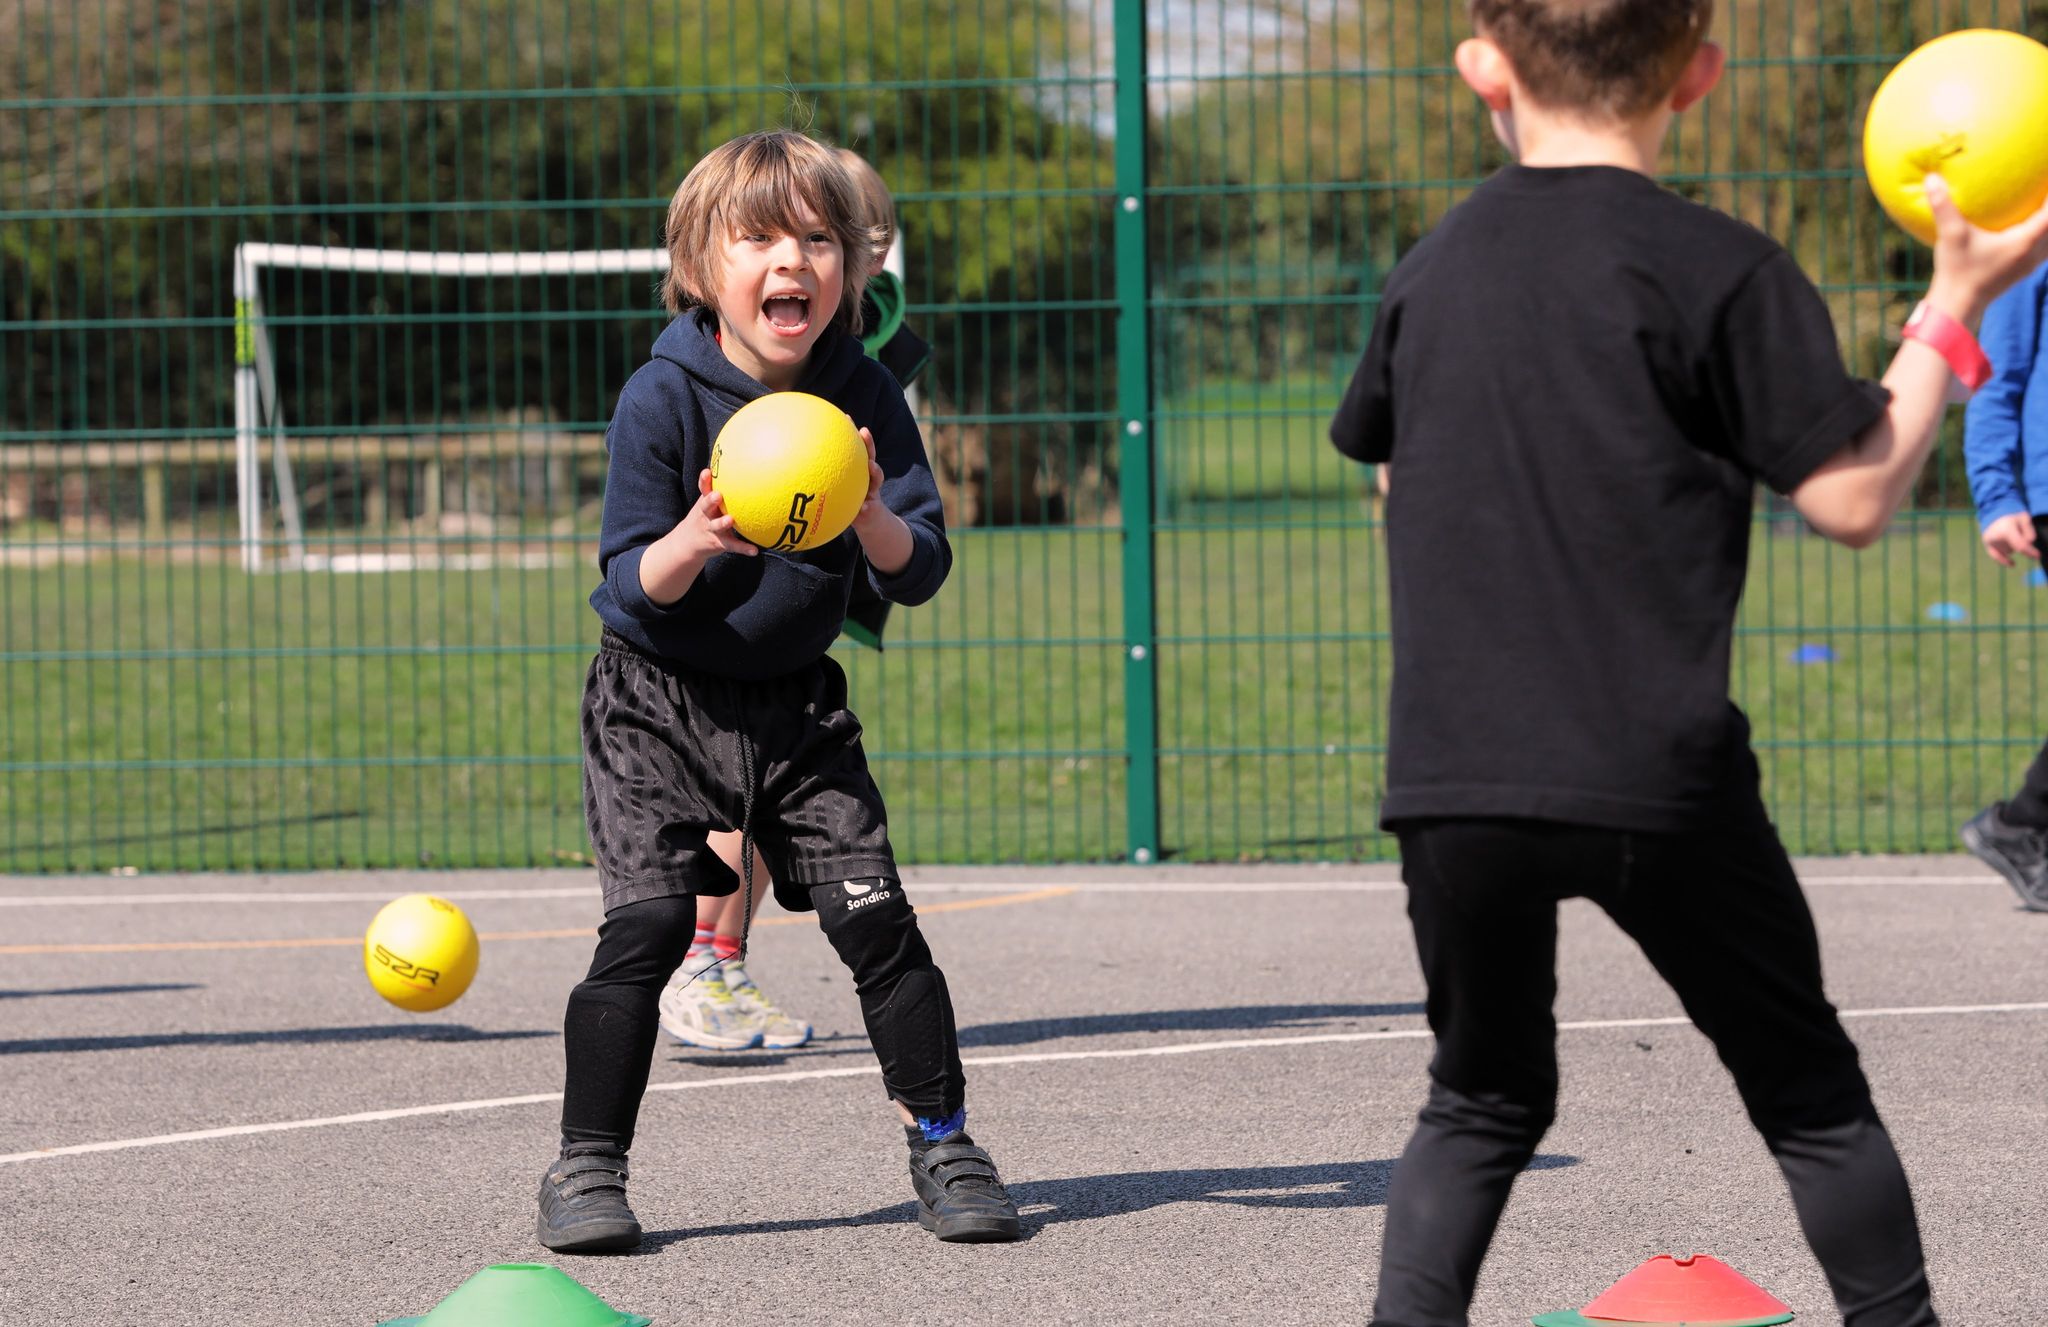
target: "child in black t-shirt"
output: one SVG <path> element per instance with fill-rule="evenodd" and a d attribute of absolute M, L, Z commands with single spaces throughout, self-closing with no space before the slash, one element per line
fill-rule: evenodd
<path fill-rule="evenodd" d="M 1908 1185 L 1849 1041 L 1824 994 L 1813 920 L 1762 804 L 1745 719 L 1728 699 L 1729 652 L 1747 558 L 1754 480 L 1785 494 L 1820 533 L 1858 548 L 1878 538 L 1933 445 L 1956 366 L 1975 377 L 1970 331 L 1995 293 L 2048 254 L 2048 211 L 1999 235 L 1971 228 L 1929 180 L 1941 227 L 1930 291 L 1881 387 L 1846 373 L 1824 303 L 1789 255 L 1761 233 L 1663 190 L 1651 178 L 1668 122 L 1717 82 L 1723 53 L 1705 40 L 1712 0 L 1473 0 L 1474 37 L 1458 47 L 1457 65 L 1517 160 L 1485 182 L 1407 255 L 1388 280 L 1372 339 L 1331 430 L 1340 452 L 1389 467 L 1388 531 L 1395 657 L 1383 823 L 1398 836 L 1436 1046 L 1427 1101 L 1390 1186 L 1376 1327 L 1463 1325 L 1483 1257 L 1513 1182 L 1553 1119 L 1557 1085 L 1554 1023 L 1556 902 L 1589 896 L 1635 939 L 1715 1046 L 1787 1180 L 1800 1221 L 1849 1327 L 1918 1327 L 1935 1322 Z"/>
<path fill-rule="evenodd" d="M 838 156 L 857 186 L 867 224 L 877 232 L 883 255 L 870 262 L 867 285 L 863 293 L 861 340 L 866 353 L 882 364 L 906 391 L 920 379 L 931 363 L 933 349 L 906 322 L 907 294 L 902 279 L 885 266 L 886 254 L 900 236 L 900 224 L 893 195 L 873 164 L 851 149 L 839 148 Z"/>
<path fill-rule="evenodd" d="M 838 157 L 857 186 L 867 225 L 877 232 L 882 256 L 872 259 L 862 300 L 862 345 L 867 354 L 888 369 L 907 394 L 928 369 L 933 358 L 933 348 L 914 331 L 906 320 L 908 296 L 901 278 L 885 266 L 887 254 L 900 236 L 900 225 L 892 193 L 873 164 L 851 149 L 839 148 Z M 880 651 L 891 604 L 857 583 L 848 608 L 845 632 L 851 638 Z"/>

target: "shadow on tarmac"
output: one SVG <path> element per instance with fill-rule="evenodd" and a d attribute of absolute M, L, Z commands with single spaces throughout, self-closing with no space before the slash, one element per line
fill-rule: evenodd
<path fill-rule="evenodd" d="M 758 1048 L 735 1051 L 700 1051 L 696 1048 L 669 1041 L 664 1033 L 664 1044 L 656 1055 L 667 1054 L 669 1063 L 707 1069 L 741 1071 L 778 1067 L 810 1059 L 853 1054 L 872 1055 L 870 1044 L 864 1035 L 841 1033 L 815 1037 L 803 1047 L 790 1050 L 766 1050 Z"/>
<path fill-rule="evenodd" d="M 496 1041 L 560 1036 L 557 1030 L 482 1031 L 463 1025 L 433 1024 L 416 1026 L 388 1025 L 208 1033 L 179 1033 L 65 1037 L 0 1041 L 0 1055 L 151 1049 L 171 1047 L 204 1047 L 286 1044 L 332 1044 L 389 1041 L 415 1041 L 432 1043 Z"/>
<path fill-rule="evenodd" d="M 1423 1015 L 1425 1007 L 1419 1002 L 1375 1004 L 1309 1004 L 1250 1006 L 1116 1013 L 1014 1021 L 960 1028 L 959 1044 L 964 1052 L 980 1048 L 1027 1045 L 1071 1038 L 1157 1032 L 1194 1032 L 1321 1029 L 1336 1021 Z M 668 1062 L 700 1068 L 739 1070 L 778 1067 L 814 1058 L 872 1054 L 867 1038 L 857 1034 L 837 1034 L 815 1039 L 804 1047 L 789 1051 L 743 1051 L 695 1053 L 692 1047 L 676 1047 Z"/>
<path fill-rule="evenodd" d="M 982 1025 L 960 1029 L 959 1040 L 962 1048 L 1020 1045 L 1066 1038 L 1142 1032 L 1243 1031 L 1280 1028 L 1299 1029 L 1336 1020 L 1381 1018 L 1424 1014 L 1424 1005 L 1418 1002 L 1375 1004 L 1305 1004 L 1248 1006 L 1099 1014 L 1064 1018 L 1035 1019 Z"/>
<path fill-rule="evenodd" d="M 1007 1186 L 1022 1215 L 1023 1237 L 1027 1240 L 1043 1226 L 1125 1216 L 1174 1203 L 1201 1202 L 1247 1207 L 1307 1210 L 1379 1206 L 1384 1200 L 1395 1162 L 1390 1159 L 1302 1165 L 1137 1172 L 1014 1183 Z M 639 1251 L 643 1256 L 680 1242 L 707 1237 L 779 1234 L 916 1221 L 914 1203 L 906 1202 L 856 1215 L 805 1220 L 755 1222 L 646 1233 Z M 1525 1169 L 1533 1172 L 1577 1165 L 1577 1156 L 1539 1153 Z"/>
<path fill-rule="evenodd" d="M 263 831 L 315 826 L 362 819 L 365 813 L 354 808 L 333 811 L 291 815 L 226 823 L 200 824 L 184 827 L 152 827 L 148 832 L 97 836 L 45 843 L 24 850 L 31 852 L 68 855 L 75 851 L 86 852 L 95 849 L 222 834 L 257 834 Z"/>
<path fill-rule="evenodd" d="M 94 996 L 195 990 L 204 988 L 202 984 L 190 983 L 150 983 L 143 984 L 109 985 L 35 989 L 0 989 L 0 1000 L 74 996 Z"/>

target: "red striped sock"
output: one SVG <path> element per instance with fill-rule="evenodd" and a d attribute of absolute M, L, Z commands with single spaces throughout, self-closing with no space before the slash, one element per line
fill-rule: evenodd
<path fill-rule="evenodd" d="M 720 961 L 730 960 L 738 955 L 740 948 L 740 937 L 720 934 L 715 936 L 713 943 L 713 952 Z"/>

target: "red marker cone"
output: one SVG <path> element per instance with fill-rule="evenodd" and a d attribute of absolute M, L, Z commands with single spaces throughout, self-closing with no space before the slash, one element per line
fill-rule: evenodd
<path fill-rule="evenodd" d="M 1769 1327 L 1790 1322 L 1794 1315 L 1788 1307 L 1729 1266 L 1708 1255 L 1660 1255 L 1642 1263 L 1581 1310 L 1549 1314 L 1533 1319 L 1534 1327 L 1602 1327 L 1606 1324 L 1630 1324 L 1634 1327 Z"/>

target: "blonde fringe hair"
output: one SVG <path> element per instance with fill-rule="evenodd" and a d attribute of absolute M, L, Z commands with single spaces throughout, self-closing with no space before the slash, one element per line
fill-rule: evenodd
<path fill-rule="evenodd" d="M 807 204 L 839 242 L 844 253 L 842 294 L 832 322 L 846 331 L 858 333 L 868 269 L 888 251 L 885 232 L 870 223 L 862 189 L 833 149 L 793 130 L 750 133 L 724 143 L 699 161 L 680 184 L 669 205 L 664 240 L 671 262 L 661 287 L 663 302 L 672 314 L 694 307 L 717 308 L 725 245 L 736 232 L 797 234 L 801 230 L 798 206 Z"/>
<path fill-rule="evenodd" d="M 875 167 L 860 154 L 848 148 L 839 148 L 835 152 L 853 179 L 864 202 L 863 217 L 865 224 L 880 231 L 879 238 L 884 255 L 894 244 L 899 224 L 893 196 Z"/>

